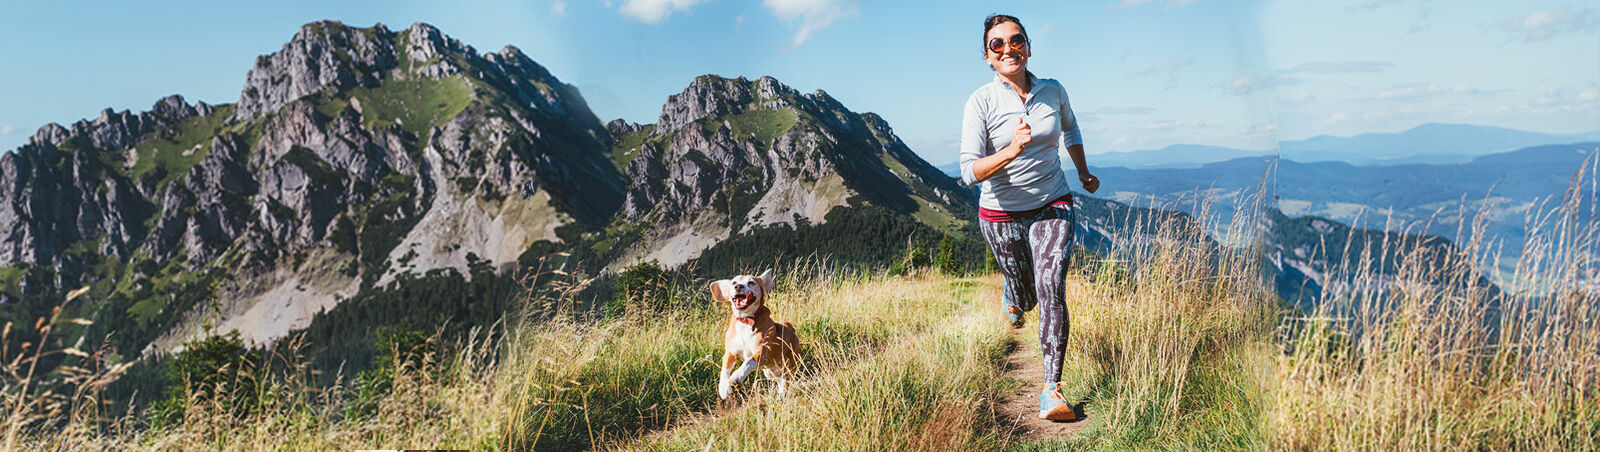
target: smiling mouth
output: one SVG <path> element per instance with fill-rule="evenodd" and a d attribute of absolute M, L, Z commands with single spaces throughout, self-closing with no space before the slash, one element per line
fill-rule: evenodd
<path fill-rule="evenodd" d="M 744 309 L 748 307 L 750 303 L 749 295 L 741 293 L 734 296 L 732 300 L 733 306 L 737 309 Z"/>

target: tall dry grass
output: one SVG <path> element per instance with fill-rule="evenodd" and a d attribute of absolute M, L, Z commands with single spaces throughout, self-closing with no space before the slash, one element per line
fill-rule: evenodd
<path fill-rule="evenodd" d="M 690 420 L 677 429 L 636 442 L 618 444 L 619 448 L 643 450 L 987 450 L 1009 445 L 1010 437 L 992 411 L 992 404 L 1016 387 L 1002 372 L 1009 337 L 998 309 L 998 278 L 959 279 L 923 273 L 908 277 L 870 280 L 849 284 L 836 291 L 807 291 L 805 296 L 788 299 L 786 312 L 795 317 L 801 340 L 808 343 L 801 385 L 793 386 L 788 400 L 776 400 L 766 395 Z M 835 339 L 841 336 L 828 332 L 846 324 L 862 324 L 879 337 L 869 343 Z"/>
<path fill-rule="evenodd" d="M 1343 276 L 1356 284 L 1325 288 L 1319 313 L 1288 321 L 1297 333 L 1278 362 L 1271 409 L 1275 443 L 1293 449 L 1404 449 L 1593 450 L 1600 446 L 1600 276 L 1600 216 L 1596 215 L 1594 156 L 1577 172 L 1568 191 L 1529 213 L 1526 242 L 1514 273 L 1503 278 L 1513 290 L 1495 290 L 1479 268 L 1496 268 L 1495 238 L 1484 235 L 1487 210 L 1463 228 L 1468 238 L 1458 251 L 1442 253 L 1406 242 L 1379 245 L 1409 251 L 1385 263 L 1383 249 L 1346 251 L 1369 256 Z M 1374 269 L 1387 265 L 1398 270 L 1392 277 L 1384 277 Z"/>
<path fill-rule="evenodd" d="M 1101 448 L 1134 448 L 1259 449 L 1270 440 L 1264 428 L 1264 377 L 1270 368 L 1270 333 L 1278 312 L 1273 297 L 1262 284 L 1259 254 L 1260 197 L 1235 197 L 1232 216 L 1224 223 L 1212 223 L 1210 198 L 1198 197 L 1191 215 L 1149 215 L 1132 209 L 1125 211 L 1126 218 L 1106 223 L 1120 230 L 1102 259 L 1088 261 L 1066 286 L 1072 328 L 1063 382 L 1068 399 L 1085 401 L 1092 421 L 1100 424 L 1077 438 L 1047 443 L 1038 447 Z"/>

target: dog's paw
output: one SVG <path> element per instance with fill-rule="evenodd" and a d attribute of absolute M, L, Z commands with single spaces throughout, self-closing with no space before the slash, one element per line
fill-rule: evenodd
<path fill-rule="evenodd" d="M 731 396 L 732 386 L 730 382 L 726 380 L 724 380 L 719 383 L 718 388 L 718 394 L 721 399 L 726 399 Z"/>

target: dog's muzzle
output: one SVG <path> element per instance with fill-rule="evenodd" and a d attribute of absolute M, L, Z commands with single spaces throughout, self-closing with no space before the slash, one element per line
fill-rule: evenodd
<path fill-rule="evenodd" d="M 751 299 L 749 295 L 745 293 L 740 293 L 733 296 L 731 302 L 734 308 L 737 309 L 742 310 L 748 307 Z"/>

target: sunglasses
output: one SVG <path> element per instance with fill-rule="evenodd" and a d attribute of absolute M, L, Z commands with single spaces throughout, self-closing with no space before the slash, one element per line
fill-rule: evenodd
<path fill-rule="evenodd" d="M 1028 41 L 1026 37 L 1020 33 L 1014 35 L 1009 38 L 1009 45 L 1013 51 L 1022 51 L 1028 46 Z M 1008 41 L 997 37 L 989 40 L 987 44 L 987 48 L 990 52 L 997 53 L 1001 53 Z"/>

